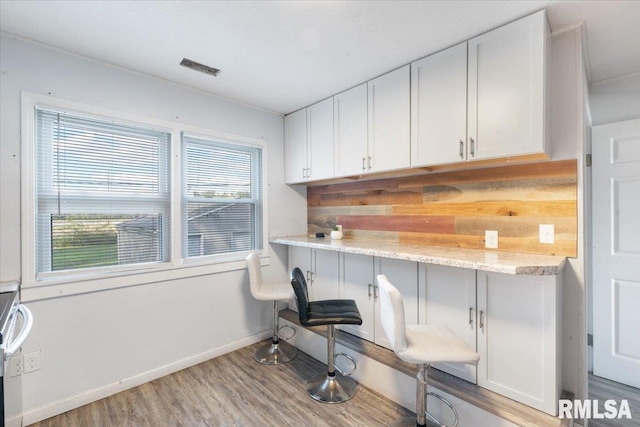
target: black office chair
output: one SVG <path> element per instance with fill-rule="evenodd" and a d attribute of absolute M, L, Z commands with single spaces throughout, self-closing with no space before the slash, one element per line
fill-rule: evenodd
<path fill-rule="evenodd" d="M 335 360 L 335 324 L 351 324 L 362 325 L 362 319 L 354 300 L 333 300 L 309 301 L 306 281 L 304 275 L 300 269 L 296 267 L 291 273 L 291 283 L 296 296 L 300 323 L 304 326 L 312 326 L 327 325 L 328 329 L 327 337 L 328 353 L 328 368 L 327 373 L 321 373 L 313 377 L 306 382 L 307 391 L 312 398 L 324 403 L 341 403 L 350 399 L 354 396 L 357 390 L 357 384 L 354 379 L 348 376 L 336 375 Z"/>

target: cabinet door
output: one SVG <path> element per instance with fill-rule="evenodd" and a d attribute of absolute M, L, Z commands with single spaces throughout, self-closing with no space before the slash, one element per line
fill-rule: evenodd
<path fill-rule="evenodd" d="M 334 136 L 333 121 L 333 98 L 329 98 L 307 108 L 308 161 L 308 167 L 307 176 L 309 180 L 317 180 L 333 178 L 334 154 L 334 147 L 333 140 Z"/>
<path fill-rule="evenodd" d="M 545 51 L 547 28 L 545 15 L 542 11 L 489 32 L 469 41 L 469 99 L 468 108 L 469 126 L 469 159 L 482 159 L 544 152 L 544 142 Z"/>
<path fill-rule="evenodd" d="M 357 305 L 363 321 L 362 325 L 342 325 L 341 329 L 352 334 L 372 342 L 375 342 L 374 329 L 375 325 L 373 287 L 375 284 L 373 275 L 374 269 L 374 258 L 370 256 L 344 253 L 342 289 L 341 298 L 348 299 L 353 299 Z"/>
<path fill-rule="evenodd" d="M 368 82 L 368 97 L 369 155 L 368 171 L 375 172 L 406 168 L 410 167 L 410 64 Z"/>
<path fill-rule="evenodd" d="M 420 321 L 426 324 L 434 324 L 446 326 L 466 342 L 472 349 L 476 350 L 476 270 L 423 264 L 420 269 L 420 288 L 425 290 L 424 300 L 421 304 L 424 308 L 424 318 Z M 476 365 L 452 363 L 450 364 L 433 364 L 434 367 L 476 384 Z"/>
<path fill-rule="evenodd" d="M 339 286 L 339 252 L 320 250 L 313 250 L 313 270 L 312 283 L 309 289 L 309 294 L 310 300 L 321 300 L 338 299 L 340 291 Z"/>
<path fill-rule="evenodd" d="M 459 162 L 466 160 L 467 92 L 467 43 L 465 42 L 411 64 L 411 167 Z"/>
<path fill-rule="evenodd" d="M 556 416 L 560 387 L 560 379 L 558 343 L 559 329 L 557 276 L 521 276 L 496 273 L 478 272 L 478 350 L 480 357 L 478 368 L 478 385 Z"/>
<path fill-rule="evenodd" d="M 404 305 L 406 324 L 418 324 L 418 270 L 416 262 L 383 258 L 376 258 L 376 270 L 375 275 L 380 274 L 385 274 L 389 280 L 398 290 L 402 296 Z M 375 315 L 375 343 L 387 348 L 391 348 L 391 344 L 387 338 L 380 322 L 379 313 L 379 300 L 377 297 L 378 293 L 376 288 Z"/>
<path fill-rule="evenodd" d="M 285 159 L 285 181 L 287 184 L 305 182 L 307 174 L 307 129 L 306 108 L 285 116 L 285 133 L 284 137 Z"/>
<path fill-rule="evenodd" d="M 366 172 L 367 150 L 367 85 L 366 83 L 334 96 L 334 142 L 335 150 L 334 169 L 336 177 L 361 174 Z"/>

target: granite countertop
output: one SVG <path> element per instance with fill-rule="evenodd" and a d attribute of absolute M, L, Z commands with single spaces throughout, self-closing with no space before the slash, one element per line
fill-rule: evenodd
<path fill-rule="evenodd" d="M 566 261 L 565 257 L 517 253 L 431 246 L 383 241 L 347 239 L 333 241 L 330 237 L 320 238 L 304 235 L 273 237 L 268 240 L 271 243 L 312 248 L 326 250 L 404 260 L 485 271 L 521 275 L 555 275 L 560 274 Z"/>

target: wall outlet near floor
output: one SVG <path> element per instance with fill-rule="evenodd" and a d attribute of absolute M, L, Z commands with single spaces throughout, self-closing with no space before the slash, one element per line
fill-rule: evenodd
<path fill-rule="evenodd" d="M 23 368 L 22 358 L 20 357 L 14 357 L 10 359 L 9 368 L 9 376 L 12 377 L 20 376 L 22 374 Z"/>
<path fill-rule="evenodd" d="M 42 351 L 38 350 L 30 353 L 24 354 L 24 362 L 23 367 L 24 373 L 32 372 L 41 369 L 41 352 Z"/>
<path fill-rule="evenodd" d="M 490 248 L 497 249 L 498 247 L 498 231 L 485 230 L 485 248 Z"/>
<path fill-rule="evenodd" d="M 550 244 L 554 244 L 555 240 L 554 231 L 554 224 L 539 224 L 539 239 L 540 243 Z"/>

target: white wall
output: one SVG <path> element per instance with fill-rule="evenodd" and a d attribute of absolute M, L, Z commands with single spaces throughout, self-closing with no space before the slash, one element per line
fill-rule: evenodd
<path fill-rule="evenodd" d="M 42 350 L 42 370 L 23 375 L 23 402 L 26 424 L 50 416 L 119 390 L 247 344 L 269 332 L 270 308 L 253 300 L 248 289 L 248 277 L 244 269 L 78 295 L 27 301 L 35 320 L 33 331 L 23 348 L 25 352 Z M 265 140 L 268 171 L 268 213 L 269 235 L 297 234 L 306 232 L 306 193 L 303 188 L 294 189 L 284 184 L 283 145 L 283 119 L 281 115 L 267 112 L 211 96 L 163 81 L 55 50 L 1 33 L 0 47 L 0 281 L 20 278 L 20 92 L 25 91 L 112 109 Z M 264 270 L 265 279 L 287 279 L 287 248 L 275 246 L 270 248 L 270 266 Z"/>
<path fill-rule="evenodd" d="M 609 79 L 593 83 L 589 86 L 589 93 L 591 108 L 593 126 L 640 118 L 640 72 L 616 78 Z"/>

